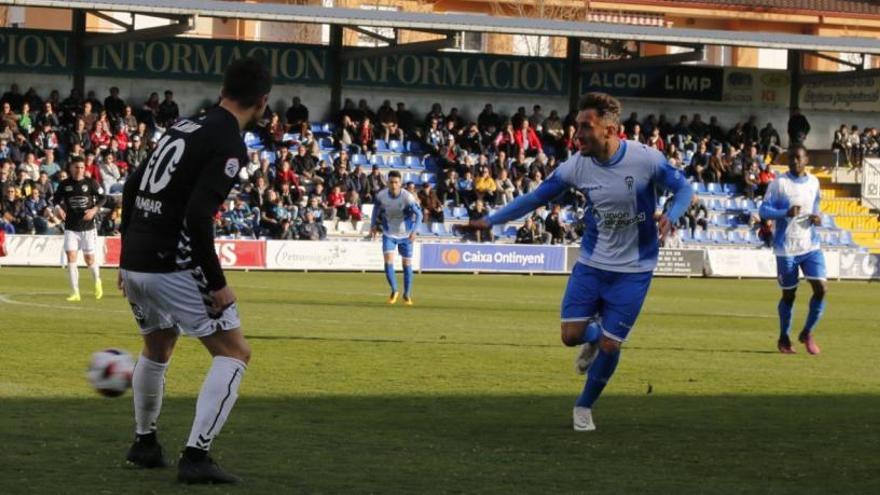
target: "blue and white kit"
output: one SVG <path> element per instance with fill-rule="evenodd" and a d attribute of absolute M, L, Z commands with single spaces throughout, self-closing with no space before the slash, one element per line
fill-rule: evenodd
<path fill-rule="evenodd" d="M 791 289 L 797 287 L 799 279 L 799 269 L 807 279 L 826 280 L 826 269 L 824 257 L 821 250 L 819 234 L 810 218 L 811 215 L 820 215 L 820 186 L 817 178 L 809 174 L 799 177 L 786 173 L 777 178 L 769 186 L 760 210 L 760 216 L 764 219 L 774 220 L 773 248 L 777 259 L 778 282 L 782 289 Z M 788 212 L 792 206 L 800 206 L 800 213 L 794 217 L 788 217 Z"/>
<path fill-rule="evenodd" d="M 401 190 L 397 196 L 392 196 L 390 190 L 386 188 L 376 194 L 371 224 L 374 229 L 377 225 L 381 225 L 383 234 L 382 247 L 384 253 L 398 251 L 402 257 L 410 259 L 413 255 L 413 244 L 408 238 L 423 219 L 423 215 L 419 201 L 412 194 L 405 190 Z"/>
<path fill-rule="evenodd" d="M 636 320 L 648 291 L 652 274 L 657 262 L 659 246 L 655 215 L 657 207 L 657 189 L 673 191 L 667 216 L 674 225 L 688 208 L 694 191 L 682 172 L 670 166 L 660 151 L 633 141 L 622 141 L 618 150 L 606 163 L 577 153 L 563 163 L 531 194 L 522 196 L 488 218 L 491 224 L 502 224 L 520 217 L 547 203 L 570 188 L 577 188 L 587 199 L 584 218 L 585 228 L 578 261 L 571 274 L 561 308 L 561 321 L 585 321 L 599 314 L 605 337 L 624 342 Z"/>

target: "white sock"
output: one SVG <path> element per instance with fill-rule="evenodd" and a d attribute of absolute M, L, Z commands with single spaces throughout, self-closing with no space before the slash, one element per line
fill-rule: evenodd
<path fill-rule="evenodd" d="M 76 263 L 68 263 L 68 269 L 69 279 L 72 291 L 75 293 L 79 293 L 78 283 L 79 281 L 78 268 Z"/>
<path fill-rule="evenodd" d="M 100 278 L 99 270 L 99 266 L 95 263 L 88 268 L 91 272 L 93 279 L 93 281 L 97 282 Z"/>
<path fill-rule="evenodd" d="M 195 418 L 187 446 L 205 450 L 209 449 L 212 441 L 220 432 L 238 396 L 238 391 L 246 366 L 242 361 L 230 357 L 216 356 L 201 389 L 197 402 Z"/>
<path fill-rule="evenodd" d="M 156 425 L 160 412 L 163 399 L 165 379 L 165 373 L 169 363 L 161 363 L 153 361 L 141 355 L 137 362 L 133 373 L 132 380 L 136 426 L 136 433 L 140 435 L 147 434 L 156 430 Z"/>

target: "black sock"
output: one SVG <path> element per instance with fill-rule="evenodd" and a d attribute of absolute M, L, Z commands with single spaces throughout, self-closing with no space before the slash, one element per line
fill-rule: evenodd
<path fill-rule="evenodd" d="M 185 448 L 183 455 L 189 460 L 195 462 L 199 462 L 205 459 L 207 455 L 208 451 L 189 446 Z"/>
<path fill-rule="evenodd" d="M 147 446 L 151 446 L 157 443 L 157 436 L 155 431 L 145 434 L 136 434 L 136 442 Z"/>

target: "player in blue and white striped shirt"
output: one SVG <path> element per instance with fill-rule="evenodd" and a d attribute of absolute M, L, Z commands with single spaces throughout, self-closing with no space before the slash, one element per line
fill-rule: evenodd
<path fill-rule="evenodd" d="M 577 136 L 581 151 L 558 167 L 534 192 L 520 197 L 485 220 L 471 222 L 471 228 L 486 228 L 519 218 L 571 188 L 576 188 L 588 198 L 584 221 L 586 226 L 578 261 L 571 274 L 561 307 L 561 331 L 563 343 L 568 346 L 581 346 L 575 367 L 580 374 L 588 372 L 586 384 L 573 409 L 573 426 L 576 431 L 593 431 L 592 407 L 614 372 L 619 359 L 621 346 L 631 331 L 647 294 L 659 252 L 659 237 L 666 235 L 686 210 L 693 194 L 692 188 L 681 172 L 670 166 L 660 152 L 637 142 L 620 140 L 617 133 L 622 108 L 617 100 L 603 93 L 588 93 L 581 98 L 577 118 Z M 656 215 L 658 188 L 674 192 L 667 215 Z"/>
<path fill-rule="evenodd" d="M 825 259 L 820 247 L 820 240 L 816 227 L 821 224 L 820 189 L 818 179 L 804 171 L 809 159 L 804 146 L 796 146 L 789 151 L 789 172 L 779 177 L 770 184 L 760 209 L 761 218 L 774 220 L 774 252 L 777 258 L 778 283 L 783 292 L 778 307 L 780 322 L 780 335 L 777 348 L 784 354 L 794 354 L 789 335 L 800 269 L 812 286 L 813 294 L 809 304 L 809 311 L 805 325 L 799 336 L 799 341 L 805 344 L 808 353 L 816 355 L 821 352 L 813 337 L 813 332 L 824 311 L 827 288 Z"/>
<path fill-rule="evenodd" d="M 395 249 L 401 255 L 404 275 L 404 304 L 413 305 L 412 292 L 413 270 L 411 263 L 417 226 L 422 222 L 423 214 L 418 198 L 402 188 L 402 179 L 399 172 L 391 171 L 388 175 L 388 187 L 376 194 L 371 225 L 371 236 L 375 238 L 381 225 L 384 262 L 386 277 L 391 288 L 391 294 L 387 303 L 396 304 L 399 294 L 394 267 Z"/>

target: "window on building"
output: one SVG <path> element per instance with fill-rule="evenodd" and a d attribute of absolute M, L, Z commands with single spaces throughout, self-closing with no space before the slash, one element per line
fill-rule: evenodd
<path fill-rule="evenodd" d="M 551 52 L 551 41 L 550 37 L 544 36 L 522 35 L 513 35 L 513 55 L 541 57 L 550 56 Z"/>
<path fill-rule="evenodd" d="M 485 52 L 486 38 L 485 34 L 480 32 L 469 32 L 462 31 L 454 33 L 454 43 L 452 47 L 442 50 L 443 51 L 466 52 L 476 53 Z M 457 12 L 449 11 L 445 14 L 463 14 L 463 12 Z M 468 15 L 479 15 L 469 11 Z"/>
<path fill-rule="evenodd" d="M 358 33 L 356 45 L 360 47 L 378 47 L 389 46 L 384 42 L 365 34 Z M 392 39 L 396 39 L 396 30 L 393 28 L 380 27 L 382 28 L 372 27 L 363 27 L 363 29 L 383 37 Z M 393 12 L 398 10 L 396 6 L 378 5 L 368 5 L 361 5 L 360 8 L 364 10 L 368 10 L 389 11 Z M 328 38 L 329 41 L 329 33 Z"/>

